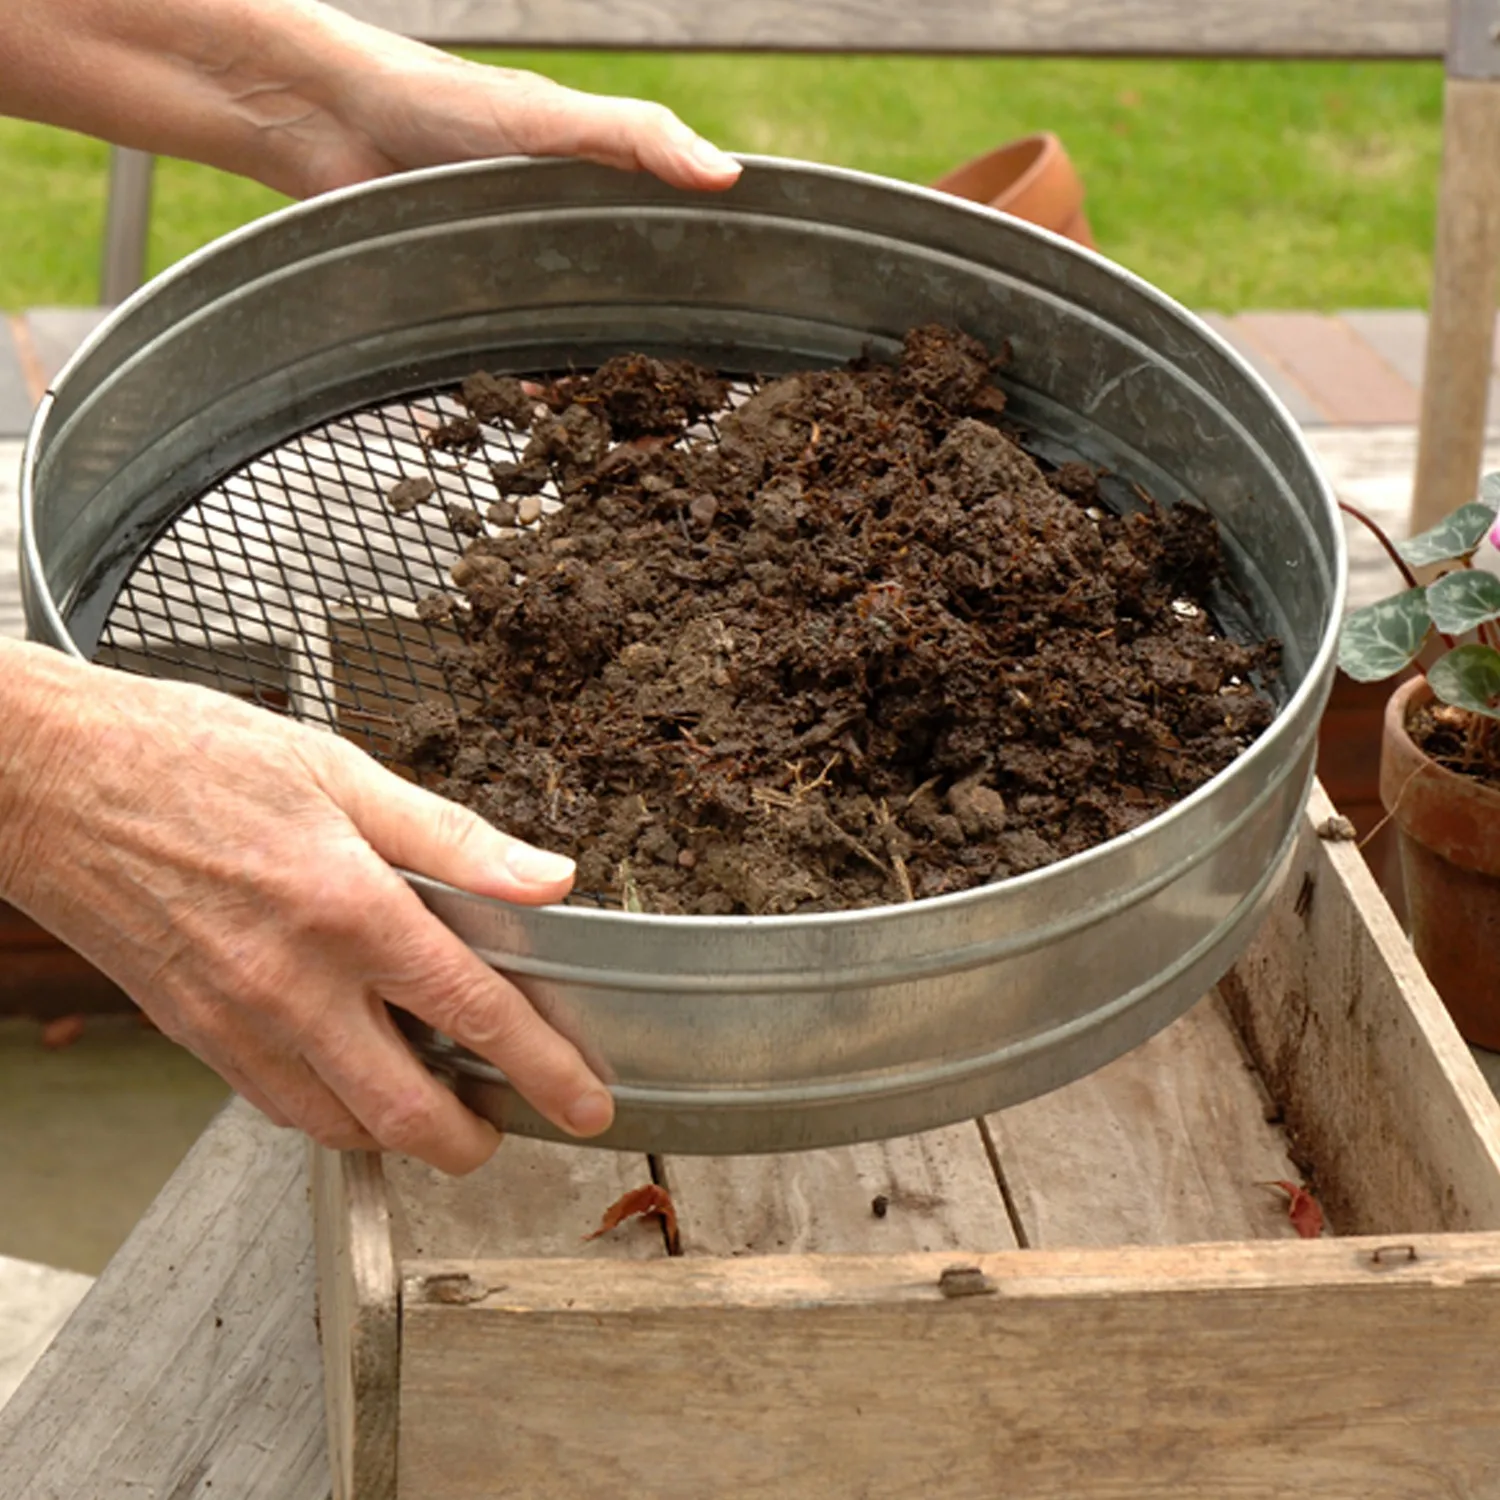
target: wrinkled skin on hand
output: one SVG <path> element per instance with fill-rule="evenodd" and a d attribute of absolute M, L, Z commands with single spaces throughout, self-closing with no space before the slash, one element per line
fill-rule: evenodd
<path fill-rule="evenodd" d="M 247 176 L 298 198 L 405 169 L 516 154 L 581 157 L 624 169 L 650 171 L 682 189 L 724 189 L 736 180 L 740 168 L 660 104 L 576 92 L 535 74 L 470 62 L 362 22 L 312 0 L 9 0 L 0 7 L 0 111 L 71 128 L 121 144 L 191 159 Z"/>
<path fill-rule="evenodd" d="M 577 1135 L 606 1127 L 612 1100 L 573 1045 L 550 1029 L 520 991 L 481 962 L 423 907 L 393 865 L 483 894 L 532 904 L 560 899 L 572 882 L 572 863 L 509 838 L 466 811 L 405 783 L 345 741 L 196 686 L 148 681 L 66 660 L 42 648 L 4 642 L 0 648 L 0 892 L 119 983 L 165 1033 L 193 1050 L 274 1121 L 300 1127 L 329 1147 L 399 1149 L 452 1173 L 471 1170 L 493 1153 L 500 1136 L 459 1104 L 415 1058 L 388 1016 L 387 1002 L 417 1015 L 497 1064 L 541 1113 Z"/>
<path fill-rule="evenodd" d="M 574 1048 L 547 1026 L 517 989 L 487 969 L 429 914 L 391 866 L 402 866 L 476 892 L 527 903 L 557 900 L 572 883 L 572 863 L 525 848 L 464 811 L 410 787 L 343 742 L 200 689 L 126 678 L 0 639 L 0 891 L 120 983 L 165 1032 L 193 1049 L 274 1120 L 300 1126 L 329 1146 L 401 1149 L 454 1173 L 479 1165 L 499 1142 L 495 1132 L 458 1105 L 418 1064 L 390 1022 L 386 1001 L 412 1012 L 498 1064 L 540 1112 L 578 1135 L 606 1129 L 613 1102 Z M 407 168 L 519 153 L 583 157 L 625 169 L 647 169 L 680 188 L 728 188 L 740 167 L 659 105 L 576 93 L 535 75 L 470 63 L 368 25 L 314 0 L 9 0 L 0 6 L 0 111 L 241 173 L 299 198 Z"/>

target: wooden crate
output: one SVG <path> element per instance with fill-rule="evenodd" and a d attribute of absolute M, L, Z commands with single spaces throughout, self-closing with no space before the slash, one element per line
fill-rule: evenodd
<path fill-rule="evenodd" d="M 317 1152 L 315 1198 L 331 1446 L 339 1500 L 471 1500 L 480 1497 L 940 1497 L 944 1500 L 1167 1500 L 1310 1496 L 1331 1500 L 1500 1495 L 1500 1112 L 1353 846 L 1317 836 L 1332 807 L 1318 792 L 1288 879 L 1257 942 L 1213 995 L 1162 1035 L 1089 1079 L 984 1120 L 910 1139 L 781 1157 L 659 1160 L 509 1140 L 486 1170 L 455 1183 L 405 1159 Z M 655 1220 L 585 1243 L 607 1205 L 654 1174 L 671 1188 L 681 1221 L 681 1255 L 670 1256 Z M 1338 1237 L 1297 1239 L 1276 1181 L 1311 1179 Z"/>

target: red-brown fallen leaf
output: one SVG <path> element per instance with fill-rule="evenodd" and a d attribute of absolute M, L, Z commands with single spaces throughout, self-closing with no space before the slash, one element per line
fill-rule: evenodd
<path fill-rule="evenodd" d="M 1315 1197 L 1300 1185 L 1283 1180 L 1261 1184 L 1281 1190 L 1289 1200 L 1288 1217 L 1300 1238 L 1307 1239 L 1321 1238 L 1325 1223 L 1323 1211 Z"/>
<path fill-rule="evenodd" d="M 80 1015 L 67 1015 L 44 1024 L 41 1035 L 41 1045 L 47 1050 L 61 1050 L 72 1045 L 80 1039 L 85 1029 L 85 1019 Z"/>
<path fill-rule="evenodd" d="M 606 1210 L 598 1229 L 584 1238 L 585 1242 L 595 1240 L 612 1231 L 628 1219 L 635 1217 L 659 1216 L 663 1222 L 669 1247 L 675 1254 L 678 1244 L 678 1226 L 676 1213 L 669 1192 L 658 1184 L 650 1184 L 627 1192 Z"/>

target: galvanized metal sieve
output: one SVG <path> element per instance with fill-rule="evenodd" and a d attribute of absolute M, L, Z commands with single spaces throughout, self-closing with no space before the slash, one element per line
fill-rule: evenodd
<path fill-rule="evenodd" d="M 607 1144 L 632 1149 L 715 1152 L 793 1149 L 921 1130 L 1007 1105 L 1091 1071 L 1182 1013 L 1223 973 L 1252 933 L 1285 863 L 1311 778 L 1318 717 L 1330 686 L 1345 567 L 1337 511 L 1294 424 L 1253 373 L 1195 317 L 1107 261 L 989 211 L 870 176 L 752 159 L 740 187 L 712 199 L 575 163 L 492 163 L 413 174 L 285 211 L 193 258 L 120 309 L 65 372 L 40 409 L 23 464 L 23 583 L 31 632 L 54 646 L 126 667 L 199 678 L 352 734 L 381 754 L 400 706 L 446 687 L 416 601 L 441 585 L 463 545 L 437 504 L 397 517 L 385 497 L 396 480 L 428 473 L 466 511 L 488 508 L 490 462 L 515 456 L 517 433 L 494 427 L 471 459 L 432 452 L 420 433 L 456 411 L 450 392 L 476 367 L 511 374 L 591 366 L 628 349 L 763 374 L 893 349 L 910 326 L 941 321 L 1014 348 L 1010 410 L 1045 443 L 1137 479 L 1168 504 L 1190 495 L 1215 513 L 1255 625 L 1283 639 L 1286 698 L 1271 729 L 1218 778 L 1132 834 L 1030 875 L 952 897 L 846 913 L 773 918 L 676 918 L 579 907 L 519 909 L 410 877 L 429 907 L 582 1046 L 614 1084 L 619 1113 Z M 491 1068 L 422 1033 L 418 1042 L 471 1104 L 520 1134 L 553 1134 Z"/>

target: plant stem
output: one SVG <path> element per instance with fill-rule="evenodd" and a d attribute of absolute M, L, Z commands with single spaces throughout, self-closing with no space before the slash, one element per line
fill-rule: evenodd
<path fill-rule="evenodd" d="M 1422 587 L 1418 579 L 1385 532 L 1377 523 L 1356 508 L 1342 501 L 1336 501 L 1339 509 L 1365 526 L 1381 544 L 1392 562 L 1400 572 L 1409 589 Z M 1454 638 L 1439 630 L 1439 635 L 1449 650 L 1453 649 L 1457 643 Z M 1425 671 L 1418 662 L 1418 669 Z M 1464 566 L 1470 566 L 1466 559 Z"/>
<path fill-rule="evenodd" d="M 1384 530 L 1374 521 L 1356 508 L 1342 501 L 1337 501 L 1339 509 L 1364 525 L 1380 543 L 1393 563 L 1400 572 L 1409 588 L 1420 587 L 1419 581 Z"/>

